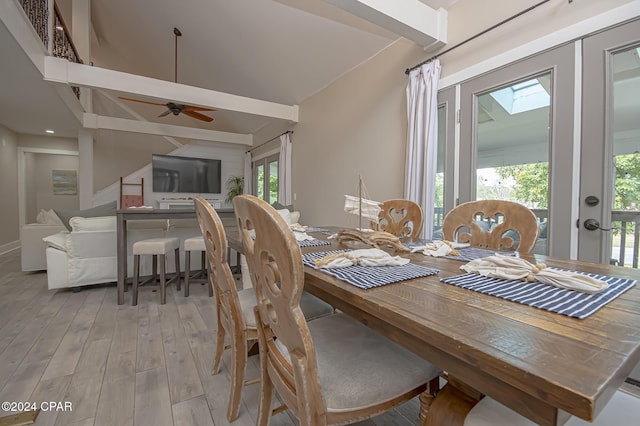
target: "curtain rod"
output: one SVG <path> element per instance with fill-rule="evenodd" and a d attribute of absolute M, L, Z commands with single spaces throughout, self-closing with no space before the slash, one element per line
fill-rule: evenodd
<path fill-rule="evenodd" d="M 273 141 L 286 134 L 293 134 L 293 132 L 292 130 L 288 130 L 277 136 L 272 138 L 261 144 L 246 151 L 246 153 L 248 153 L 262 146 L 267 144 L 272 141 Z"/>
<path fill-rule="evenodd" d="M 552 0 L 544 0 L 502 21 L 492 26 L 457 44 L 414 66 L 405 70 L 405 74 L 409 74 L 412 70 L 416 69 L 449 52 L 473 40 L 498 27 L 540 6 Z M 573 1 L 569 0 L 569 4 Z"/>

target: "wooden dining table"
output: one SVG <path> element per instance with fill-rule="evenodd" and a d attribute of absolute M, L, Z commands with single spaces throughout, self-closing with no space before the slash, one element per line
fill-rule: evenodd
<path fill-rule="evenodd" d="M 403 253 L 413 263 L 439 269 L 438 275 L 414 279 L 365 290 L 334 277 L 321 270 L 305 265 L 305 290 L 319 297 L 446 371 L 450 380 L 439 393 L 430 408 L 425 424 L 434 425 L 462 424 L 469 409 L 486 394 L 540 425 L 562 425 L 572 415 L 590 421 L 600 412 L 640 359 L 640 286 L 636 285 L 585 319 L 578 319 L 532 307 L 441 282 L 441 278 L 463 274 L 459 267 L 465 263 L 458 260 Z M 640 270 L 571 260 L 561 260 L 538 255 L 520 255 L 529 261 L 565 269 L 640 280 Z M 331 246 L 303 248 L 302 252 L 337 250 L 345 247 L 333 242 Z M 230 247 L 242 251 L 237 231 L 227 233 Z M 319 239 L 327 239 L 327 234 L 309 233 Z"/>

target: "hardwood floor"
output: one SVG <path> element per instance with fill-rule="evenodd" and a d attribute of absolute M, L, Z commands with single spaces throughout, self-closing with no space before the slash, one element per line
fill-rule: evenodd
<path fill-rule="evenodd" d="M 210 375 L 216 329 L 215 308 L 205 286 L 192 284 L 188 299 L 171 286 L 168 292 L 166 305 L 159 305 L 159 294 L 141 290 L 138 306 L 116 305 L 116 285 L 90 286 L 77 293 L 66 290 L 47 290 L 46 273 L 21 273 L 19 249 L 0 256 L 0 401 L 35 402 L 39 407 L 43 402 L 70 403 L 72 410 L 41 410 L 35 425 L 113 426 L 118 425 L 227 425 L 226 410 L 229 382 L 227 357 L 219 375 Z M 402 406 L 359 425 L 414 425 L 418 423 L 419 402 L 415 399 Z M 232 424 L 242 426 L 255 424 L 258 401 L 259 384 L 244 388 L 240 417 Z M 297 425 L 296 419 L 286 411 L 273 417 L 271 425 Z M 246 378 L 258 377 L 259 371 L 257 355 L 249 358 Z M 126 303 L 130 303 L 130 294 L 126 293 Z M 0 411 L 0 416 L 11 414 Z"/>

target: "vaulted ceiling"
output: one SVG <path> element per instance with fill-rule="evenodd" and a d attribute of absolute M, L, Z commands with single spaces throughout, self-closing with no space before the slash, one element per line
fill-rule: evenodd
<path fill-rule="evenodd" d="M 399 35 L 322 0 L 191 0 L 187 2 L 175 0 L 91 0 L 91 17 L 93 28 L 91 40 L 91 58 L 93 66 L 174 82 L 175 40 L 174 27 L 181 31 L 182 36 L 178 38 L 177 81 L 183 84 L 288 105 L 297 105 L 398 39 Z M 6 72 L 0 97 L 0 123 L 19 133 L 41 134 L 45 122 L 58 123 L 64 128 L 58 135 L 73 137 L 77 134 L 66 125 L 68 118 L 58 117 L 51 111 L 66 112 L 47 83 L 33 80 L 38 78 L 28 60 L 15 60 Z M 165 107 L 120 100 L 118 92 L 104 92 L 93 95 L 95 112 L 132 118 L 127 108 L 147 120 L 169 124 L 238 133 L 255 133 L 272 119 L 256 115 L 220 110 L 204 113 L 215 118 L 211 124 L 184 115 L 157 117 Z M 0 53 L 4 58 L 20 56 L 19 47 L 12 44 L 5 27 L 0 29 Z M 73 26 L 72 0 L 56 0 L 67 26 Z M 450 7 L 457 0 L 419 0 L 433 9 Z M 409 64 L 398 64 L 399 70 Z M 40 94 L 50 95 L 38 100 Z"/>

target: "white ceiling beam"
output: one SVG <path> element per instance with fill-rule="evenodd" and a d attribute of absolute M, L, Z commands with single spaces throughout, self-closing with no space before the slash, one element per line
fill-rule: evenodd
<path fill-rule="evenodd" d="M 89 113 L 84 113 L 83 118 L 83 126 L 87 129 L 99 129 L 119 131 L 185 138 L 205 141 L 222 142 L 252 146 L 254 137 L 250 134 L 242 134 L 187 127 L 149 122 L 144 122 L 135 120 L 105 116 Z"/>
<path fill-rule="evenodd" d="M 441 9 L 435 10 L 417 0 L 325 0 L 325 1 L 403 37 L 413 41 L 422 46 L 428 51 L 441 47 L 447 42 L 447 10 Z"/>
<path fill-rule="evenodd" d="M 111 90 L 152 98 L 164 102 L 172 101 L 178 103 L 246 113 L 296 122 L 298 121 L 298 105 L 291 106 L 215 91 L 117 71 L 70 62 L 64 59 L 52 57 L 45 57 L 44 79 L 51 82 L 67 84 L 74 86 Z"/>

